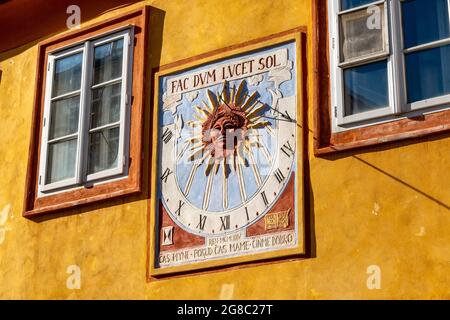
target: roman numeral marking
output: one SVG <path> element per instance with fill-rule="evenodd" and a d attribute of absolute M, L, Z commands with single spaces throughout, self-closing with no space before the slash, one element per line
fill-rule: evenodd
<path fill-rule="evenodd" d="M 168 128 L 166 128 L 162 135 L 162 140 L 167 144 L 171 139 L 173 135 L 173 132 Z"/>
<path fill-rule="evenodd" d="M 172 245 L 173 243 L 173 226 L 168 226 L 163 228 L 163 241 L 162 245 L 166 246 L 168 245 Z"/>
<path fill-rule="evenodd" d="M 288 140 L 281 148 L 281 151 L 287 155 L 289 157 L 290 157 L 294 155 L 294 151 L 292 147 L 289 142 Z"/>
<path fill-rule="evenodd" d="M 230 228 L 230 216 L 228 215 L 229 216 L 220 217 L 221 221 L 221 226 L 220 231 L 225 230 L 229 230 Z"/>
<path fill-rule="evenodd" d="M 274 174 L 279 183 L 282 183 L 284 181 L 285 177 L 280 169 L 279 168 L 275 170 Z"/>
<path fill-rule="evenodd" d="M 268 201 L 267 197 L 265 193 L 265 191 L 264 191 L 260 193 L 262 194 L 261 195 L 263 199 L 263 201 L 265 205 L 266 206 L 267 206 L 269 202 Z"/>
<path fill-rule="evenodd" d="M 173 171 L 172 171 L 168 168 L 166 168 L 166 169 L 161 177 L 161 180 L 165 182 L 166 183 L 169 176 L 169 175 L 173 173 Z"/>
<path fill-rule="evenodd" d="M 207 217 L 208 216 L 204 216 L 200 214 L 199 217 L 199 222 L 196 227 L 197 228 L 201 230 L 204 230 L 205 225 Z"/>
<path fill-rule="evenodd" d="M 247 221 L 250 221 L 248 210 L 248 209 L 246 206 L 245 209 Z"/>
<path fill-rule="evenodd" d="M 186 203 L 181 200 L 179 200 L 179 202 L 178 209 L 175 211 L 176 215 L 180 216 L 181 212 L 181 209 L 185 204 Z"/>

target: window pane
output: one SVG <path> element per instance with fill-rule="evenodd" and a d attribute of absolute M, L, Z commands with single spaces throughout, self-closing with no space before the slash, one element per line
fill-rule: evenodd
<path fill-rule="evenodd" d="M 82 66 L 83 53 L 79 53 L 77 54 L 58 59 L 55 62 L 54 76 L 53 83 L 52 97 L 54 97 L 70 92 L 80 89 Z"/>
<path fill-rule="evenodd" d="M 360 6 L 375 2 L 377 0 L 342 0 L 341 3 L 341 10 L 345 10 Z"/>
<path fill-rule="evenodd" d="M 113 123 L 119 121 L 120 117 L 120 110 L 121 88 L 121 83 L 116 84 L 95 89 L 93 89 L 92 97 L 93 97 L 91 117 L 91 128 L 95 128 L 106 124 Z"/>
<path fill-rule="evenodd" d="M 122 75 L 122 66 L 123 44 L 123 39 L 118 40 L 114 41 L 96 47 L 94 51 L 94 85 L 105 82 L 109 80 L 117 78 Z"/>
<path fill-rule="evenodd" d="M 104 170 L 113 168 L 117 166 L 118 155 L 119 137 L 119 126 L 118 127 L 106 129 L 96 132 L 90 134 L 90 143 L 89 164 L 89 168 L 88 170 L 90 174 L 98 172 Z"/>
<path fill-rule="evenodd" d="M 79 113 L 79 108 L 80 96 L 75 96 L 73 97 L 64 99 L 52 102 L 51 107 L 50 126 L 49 139 L 53 139 L 75 133 L 78 131 Z"/>
<path fill-rule="evenodd" d="M 353 59 L 371 55 L 377 53 L 381 53 L 387 51 L 387 39 L 384 12 L 384 5 L 374 7 L 379 9 L 379 18 L 373 18 L 374 12 L 372 11 L 369 12 L 365 9 L 350 13 L 340 16 L 340 40 L 341 62 L 348 61 Z"/>
<path fill-rule="evenodd" d="M 48 144 L 48 158 L 47 167 L 46 184 L 55 182 L 74 177 L 75 175 L 76 156 L 77 146 L 77 139 L 73 139 L 71 140 Z"/>
<path fill-rule="evenodd" d="M 351 68 L 344 70 L 344 100 L 345 108 L 344 112 L 346 116 L 376 109 L 388 106 L 388 89 L 387 66 L 387 61 L 382 61 Z"/>
<path fill-rule="evenodd" d="M 448 0 L 416 0 L 402 2 L 403 29 L 404 37 L 404 46 L 407 48 L 449 37 Z"/>
<path fill-rule="evenodd" d="M 433 97 L 444 95 L 450 93 L 450 45 L 412 53 L 406 55 L 406 71 L 408 98 L 409 103 L 422 100 Z"/>

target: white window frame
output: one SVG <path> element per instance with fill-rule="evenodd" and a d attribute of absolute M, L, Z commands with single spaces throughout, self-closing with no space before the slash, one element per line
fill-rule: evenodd
<path fill-rule="evenodd" d="M 396 120 L 409 116 L 418 112 L 422 113 L 436 112 L 450 107 L 444 105 L 450 103 L 450 94 L 445 95 L 411 103 L 407 103 L 407 89 L 405 63 L 405 54 L 411 52 L 429 49 L 450 43 L 450 38 L 421 45 L 412 48 L 404 49 L 401 3 L 405 0 L 381 0 L 342 11 L 340 9 L 341 0 L 328 0 L 329 8 L 328 13 L 330 22 L 329 26 L 330 44 L 329 48 L 330 56 L 331 103 L 332 127 L 332 132 L 340 132 L 348 130 Z M 375 5 L 384 4 L 386 24 L 389 45 L 387 54 L 379 53 L 344 63 L 340 63 L 340 49 L 339 16 L 346 13 L 366 9 Z M 387 59 L 389 107 L 369 111 L 347 116 L 344 113 L 344 98 L 343 71 L 345 67 L 356 66 L 378 61 Z M 450 0 L 448 0 L 449 18 L 450 16 Z"/>
<path fill-rule="evenodd" d="M 126 26 L 94 37 L 85 41 L 67 46 L 48 53 L 48 61 L 46 71 L 46 79 L 44 103 L 44 112 L 42 122 L 43 129 L 41 139 L 41 145 L 38 186 L 38 197 L 47 196 L 55 193 L 85 186 L 92 186 L 95 182 L 103 183 L 112 179 L 122 178 L 128 174 L 130 121 L 130 115 L 132 84 L 133 47 L 134 32 L 132 26 Z M 80 94 L 80 98 L 78 132 L 58 139 L 63 140 L 78 135 L 75 170 L 74 177 L 52 183 L 46 183 L 48 161 L 47 157 L 49 140 L 51 101 L 70 95 Z M 88 175 L 89 132 L 120 125 L 117 167 Z M 91 92 L 93 88 L 99 87 L 121 81 L 120 121 L 90 130 Z M 92 86 L 93 56 L 95 46 L 123 38 L 122 76 L 96 85 Z M 81 80 L 81 89 L 52 98 L 52 91 L 55 60 L 79 52 L 83 53 Z"/>

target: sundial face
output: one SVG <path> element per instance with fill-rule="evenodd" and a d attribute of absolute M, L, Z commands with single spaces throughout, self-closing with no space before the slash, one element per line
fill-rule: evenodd
<path fill-rule="evenodd" d="M 194 239 L 212 239 L 216 237 L 237 234 L 247 237 L 249 228 L 256 224 L 276 207 L 283 207 L 285 220 L 296 213 L 295 191 L 297 162 L 298 134 L 297 112 L 296 43 L 291 42 L 181 71 L 159 78 L 158 131 L 158 155 L 157 198 L 159 214 L 170 226 L 162 231 L 160 241 L 170 246 L 174 245 L 174 234 L 179 233 L 178 241 L 186 243 Z M 285 191 L 290 184 L 289 195 L 292 199 L 286 200 Z M 295 230 L 295 217 L 289 226 Z M 187 248 L 180 242 L 176 248 Z"/>

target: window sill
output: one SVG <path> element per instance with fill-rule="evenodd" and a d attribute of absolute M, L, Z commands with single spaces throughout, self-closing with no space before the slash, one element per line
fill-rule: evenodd
<path fill-rule="evenodd" d="M 110 183 L 101 188 L 96 187 L 88 189 L 82 189 L 75 191 L 70 191 L 37 199 L 35 204 L 35 209 L 29 210 L 23 213 L 23 217 L 33 217 L 48 213 L 53 213 L 63 209 L 72 208 L 76 206 L 107 200 L 120 197 L 127 196 L 141 192 L 141 189 L 139 185 L 132 186 L 127 188 Z"/>
<path fill-rule="evenodd" d="M 378 124 L 362 128 L 354 129 L 338 133 L 331 133 L 329 140 L 329 145 L 321 147 L 315 148 L 314 152 L 316 156 L 324 155 L 341 151 L 377 145 L 391 142 L 424 137 L 431 135 L 450 131 L 450 110 L 446 110 L 417 117 L 404 119 L 386 123 Z"/>

